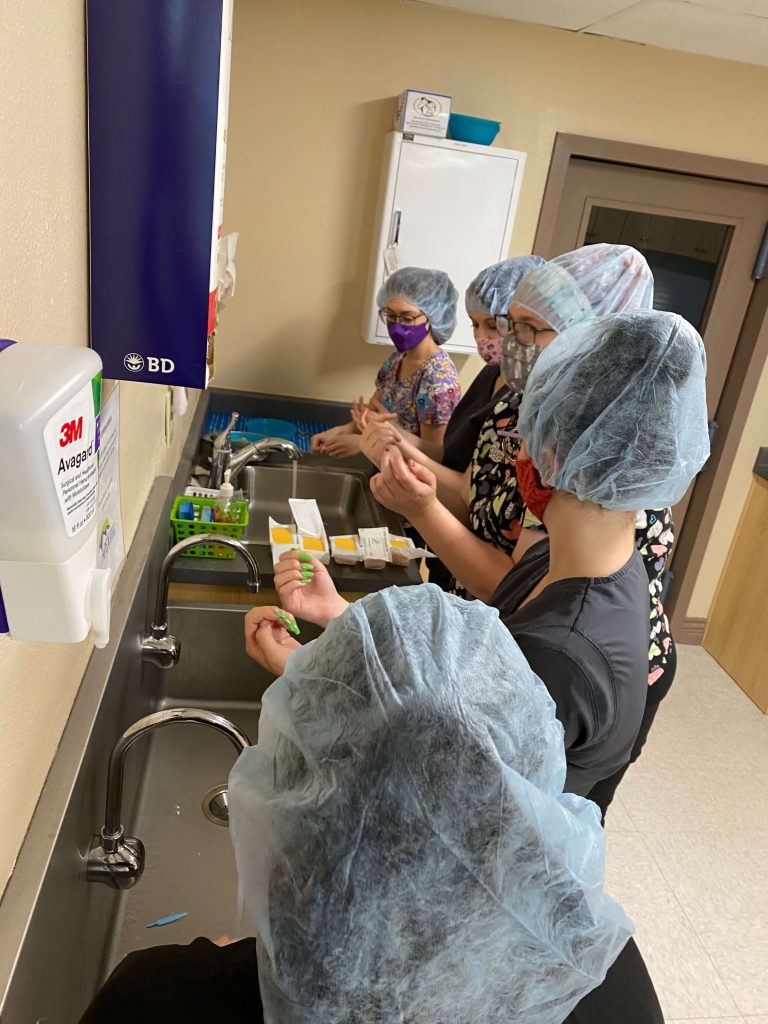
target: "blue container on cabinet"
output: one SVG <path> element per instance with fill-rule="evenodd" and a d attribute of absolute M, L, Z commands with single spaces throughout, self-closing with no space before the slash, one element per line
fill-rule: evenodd
<path fill-rule="evenodd" d="M 482 145 L 491 145 L 500 131 L 501 124 L 497 121 L 459 114 L 451 113 L 449 117 L 448 136 L 451 140 Z"/>

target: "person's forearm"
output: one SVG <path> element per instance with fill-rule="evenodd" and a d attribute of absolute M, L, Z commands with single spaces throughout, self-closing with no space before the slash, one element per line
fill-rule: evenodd
<path fill-rule="evenodd" d="M 426 514 L 409 517 L 414 527 L 458 581 L 476 598 L 487 601 L 513 566 L 511 557 L 491 544 L 482 540 L 465 527 L 444 505 L 438 502 Z"/>
<path fill-rule="evenodd" d="M 349 607 L 349 603 L 338 594 L 331 607 L 325 608 L 319 613 L 306 612 L 302 612 L 301 617 L 308 621 L 323 628 L 327 627 L 331 621 L 340 616 Z"/>
<path fill-rule="evenodd" d="M 407 441 L 421 453 L 429 459 L 439 464 L 442 458 L 443 452 L 443 444 L 427 440 L 422 437 L 408 433 L 407 436 Z"/>

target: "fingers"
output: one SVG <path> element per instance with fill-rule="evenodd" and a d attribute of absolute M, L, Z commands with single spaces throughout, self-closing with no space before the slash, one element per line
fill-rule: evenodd
<path fill-rule="evenodd" d="M 382 505 L 396 512 L 397 499 L 390 486 L 381 473 L 372 477 L 370 483 L 371 492 L 376 500 Z"/>
<path fill-rule="evenodd" d="M 246 653 L 254 660 L 265 667 L 269 667 L 268 649 L 270 645 L 279 646 L 275 639 L 275 633 L 279 631 L 284 636 L 288 636 L 289 632 L 286 622 L 286 618 L 282 618 L 278 613 L 283 610 L 272 607 L 253 608 L 246 614 L 244 622 L 245 643 Z"/>
<path fill-rule="evenodd" d="M 433 487 L 436 485 L 436 477 L 432 471 L 414 460 L 408 460 L 408 467 L 416 480 L 423 484 Z"/>
<path fill-rule="evenodd" d="M 271 606 L 261 606 L 252 608 L 245 616 L 245 625 L 246 631 L 253 630 L 259 626 L 262 621 L 268 621 L 280 624 L 280 619 L 277 613 L 281 610 Z"/>
<path fill-rule="evenodd" d="M 284 624 L 289 631 L 295 636 L 300 635 L 300 630 L 293 617 L 293 616 L 281 609 L 276 609 L 275 613 Z"/>
<path fill-rule="evenodd" d="M 267 620 L 262 620 L 252 639 L 251 649 L 245 647 L 250 656 L 264 667 L 278 675 L 282 672 L 286 658 L 286 649 L 284 645 L 288 638 L 288 633 L 284 626 L 278 629 L 274 624 Z M 297 642 L 290 640 L 291 645 Z"/>
<path fill-rule="evenodd" d="M 298 550 L 291 550 L 283 553 L 275 564 L 274 569 L 275 588 L 283 595 L 283 590 L 290 584 L 295 584 L 288 593 L 292 592 L 297 586 L 311 582 L 316 568 L 320 563 L 315 564 L 315 560 L 309 553 Z"/>
<path fill-rule="evenodd" d="M 384 500 L 383 489 L 383 483 L 381 473 L 373 475 L 369 482 L 370 489 L 375 499 L 382 505 L 386 504 Z"/>
<path fill-rule="evenodd" d="M 393 476 L 400 484 L 407 487 L 413 483 L 413 474 L 406 463 L 399 448 L 393 446 L 388 449 L 389 462 L 389 466 Z"/>

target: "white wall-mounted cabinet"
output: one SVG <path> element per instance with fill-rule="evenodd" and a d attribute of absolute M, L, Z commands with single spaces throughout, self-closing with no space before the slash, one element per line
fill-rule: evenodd
<path fill-rule="evenodd" d="M 459 353 L 476 352 L 470 323 L 464 314 L 464 291 L 471 280 L 484 267 L 508 256 L 526 156 L 521 152 L 427 137 L 409 137 L 397 132 L 389 134 L 375 227 L 363 322 L 363 337 L 368 343 L 391 345 L 386 329 L 379 320 L 375 294 L 387 275 L 385 252 L 395 250 L 399 266 L 419 266 L 445 270 L 459 290 L 459 312 L 457 330 L 445 349 Z"/>

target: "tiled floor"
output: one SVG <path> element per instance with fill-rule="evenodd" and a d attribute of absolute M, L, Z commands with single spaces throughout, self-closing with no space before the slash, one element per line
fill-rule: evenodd
<path fill-rule="evenodd" d="M 620 900 L 636 924 L 638 943 L 654 980 L 668 1024 L 768 1024 L 768 721 L 702 647 L 679 647 L 678 679 L 661 707 L 644 752 L 624 780 L 607 817 L 609 892 Z"/>

